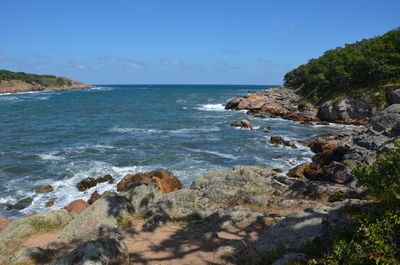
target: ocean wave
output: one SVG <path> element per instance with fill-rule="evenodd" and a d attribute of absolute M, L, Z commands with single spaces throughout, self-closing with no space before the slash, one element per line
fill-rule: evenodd
<path fill-rule="evenodd" d="M 223 104 L 201 104 L 195 109 L 206 111 L 225 111 L 225 108 Z"/>
<path fill-rule="evenodd" d="M 200 153 L 205 153 L 210 154 L 224 158 L 234 160 L 238 158 L 232 155 L 219 152 L 215 151 L 201 149 L 185 148 L 186 149 L 193 152 Z"/>
<path fill-rule="evenodd" d="M 61 160 L 66 159 L 62 156 L 58 156 L 57 153 L 58 152 L 52 152 L 50 153 L 39 154 L 37 155 L 40 159 L 45 160 Z"/>
<path fill-rule="evenodd" d="M 109 132 L 126 133 L 130 133 L 134 132 L 134 133 L 138 132 L 143 133 L 160 133 L 164 132 L 162 130 L 154 129 L 149 129 L 139 128 L 129 127 L 123 128 L 116 126 L 112 127 L 114 128 L 109 129 Z"/>

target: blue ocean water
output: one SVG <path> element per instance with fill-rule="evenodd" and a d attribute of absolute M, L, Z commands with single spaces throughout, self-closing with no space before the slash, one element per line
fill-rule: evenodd
<path fill-rule="evenodd" d="M 115 188 L 115 184 L 101 184 L 85 192 L 79 192 L 74 185 L 86 177 L 98 177 L 109 173 L 119 181 L 125 174 L 143 172 L 158 169 L 167 169 L 179 177 L 184 186 L 189 186 L 194 178 L 212 170 L 230 168 L 237 164 L 267 166 L 285 171 L 298 164 L 310 160 L 312 155 L 309 149 L 300 145 L 298 149 L 287 147 L 277 147 L 267 143 L 270 135 L 279 135 L 292 140 L 310 140 L 317 135 L 346 130 L 347 126 L 305 126 L 296 122 L 279 119 L 261 119 L 248 116 L 244 112 L 224 110 L 224 104 L 233 97 L 244 95 L 251 91 L 258 91 L 272 86 L 167 85 L 108 85 L 86 90 L 52 91 L 0 95 L 0 215 L 13 218 L 45 210 L 45 202 L 55 199 L 55 204 L 49 209 L 57 209 L 78 198 L 87 199 L 94 190 L 101 192 Z M 33 198 L 32 206 L 19 211 L 6 209 L 8 204 L 13 204 L 26 197 Z M 236 129 L 230 126 L 232 122 L 245 118 L 249 119 L 256 130 Z M 46 194 L 35 194 L 34 190 L 49 184 L 54 187 L 54 191 Z M 269 126 L 273 128 L 268 134 L 264 129 Z"/>

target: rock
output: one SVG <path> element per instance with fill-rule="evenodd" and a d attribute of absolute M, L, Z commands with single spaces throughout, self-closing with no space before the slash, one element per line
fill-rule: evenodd
<path fill-rule="evenodd" d="M 341 121 L 345 123 L 364 123 L 368 121 L 381 107 L 381 106 L 375 104 L 371 104 L 367 98 L 363 97 L 346 97 L 338 101 L 329 101 L 324 103 L 319 107 L 317 117 L 324 121 L 332 122 L 336 122 Z"/>
<path fill-rule="evenodd" d="M 124 191 L 120 193 L 120 196 L 123 196 L 133 207 L 134 212 L 144 215 L 148 210 L 155 206 L 158 202 L 163 196 L 163 194 L 160 190 L 155 183 L 151 183 L 148 185 L 142 185 L 138 183 L 134 183 L 128 186 Z"/>
<path fill-rule="evenodd" d="M 12 221 L 2 216 L 0 216 L 0 230 L 2 230 L 9 225 Z"/>
<path fill-rule="evenodd" d="M 281 258 L 275 261 L 272 265 L 280 265 L 297 264 L 308 264 L 308 261 L 309 259 L 305 254 L 301 253 L 290 253 L 286 254 Z"/>
<path fill-rule="evenodd" d="M 89 177 L 83 180 L 76 185 L 79 191 L 84 191 L 95 186 L 100 183 L 108 182 L 110 184 L 114 183 L 114 178 L 109 174 L 102 177 L 96 178 Z"/>
<path fill-rule="evenodd" d="M 152 182 L 155 182 L 159 188 L 163 193 L 167 193 L 178 190 L 182 188 L 182 186 L 178 178 L 169 172 L 162 170 L 153 171 L 146 173 L 140 173 L 133 175 L 126 175 L 117 185 L 117 191 L 124 191 L 130 184 L 135 183 L 144 184 L 148 184 Z"/>
<path fill-rule="evenodd" d="M 293 142 L 289 140 L 284 140 L 283 144 L 286 146 L 291 147 L 297 149 L 297 147 L 294 142 Z"/>
<path fill-rule="evenodd" d="M 241 110 L 245 109 L 250 110 L 258 110 L 260 109 L 266 104 L 264 96 L 253 93 L 252 95 L 243 97 L 235 98 L 230 101 L 226 104 L 225 109 L 230 109 Z"/>
<path fill-rule="evenodd" d="M 305 121 L 301 122 L 300 124 L 308 126 L 310 126 L 315 125 L 311 122 Z"/>
<path fill-rule="evenodd" d="M 327 126 L 325 125 L 330 125 L 330 123 L 325 121 L 319 121 L 321 122 L 317 122 L 316 125 L 322 125 Z"/>
<path fill-rule="evenodd" d="M 32 204 L 33 199 L 28 197 L 21 200 L 14 205 L 9 205 L 6 207 L 10 210 L 21 210 L 28 207 Z"/>
<path fill-rule="evenodd" d="M 289 170 L 288 174 L 286 174 L 290 177 L 294 178 L 298 178 L 304 180 L 306 179 L 304 175 L 304 173 L 305 169 L 309 168 L 310 164 L 308 163 L 303 163 Z"/>
<path fill-rule="evenodd" d="M 53 206 L 55 202 L 55 200 L 51 200 L 45 203 L 45 207 L 47 207 L 48 208 Z"/>
<path fill-rule="evenodd" d="M 129 264 L 129 255 L 127 246 L 123 243 L 117 240 L 113 239 L 108 239 L 100 238 L 95 240 L 86 242 L 78 247 L 76 249 L 52 262 L 51 265 L 99 265 L 118 264 L 125 265 Z"/>
<path fill-rule="evenodd" d="M 310 163 L 307 167 L 304 168 L 303 173 L 306 178 L 310 180 L 320 180 L 322 175 L 324 174 L 324 169 L 318 164 L 314 163 Z"/>
<path fill-rule="evenodd" d="M 146 221 L 143 225 L 142 227 L 142 231 L 146 231 L 149 232 L 154 231 L 155 228 L 159 226 L 164 225 L 171 220 L 170 219 L 169 215 L 165 212 L 166 211 L 160 210 L 155 213 L 149 218 Z"/>
<path fill-rule="evenodd" d="M 358 200 L 347 200 L 326 205 L 321 205 L 292 214 L 282 220 L 271 227 L 258 238 L 254 245 L 255 254 L 261 257 L 267 252 L 276 250 L 278 246 L 283 244 L 285 248 L 296 249 L 300 249 L 301 246 L 307 243 L 319 244 L 317 246 L 323 248 L 329 245 L 328 231 L 330 226 L 334 226 L 337 228 L 344 228 L 352 223 L 352 219 L 347 216 L 348 210 L 350 208 L 354 210 L 356 208 L 362 210 L 366 208 L 367 202 Z"/>
<path fill-rule="evenodd" d="M 399 89 L 392 91 L 390 94 L 389 100 L 390 104 L 400 104 L 400 89 Z"/>
<path fill-rule="evenodd" d="M 338 146 L 337 140 L 326 140 L 320 137 L 316 137 L 314 141 L 312 143 L 310 147 L 313 152 L 318 153 L 319 153 L 332 150 L 333 149 Z"/>
<path fill-rule="evenodd" d="M 382 111 L 376 116 L 372 119 L 372 128 L 376 131 L 380 132 L 385 131 L 389 132 L 393 135 L 400 135 L 399 132 L 398 127 L 400 123 L 400 104 L 393 104 L 386 108 Z"/>
<path fill-rule="evenodd" d="M 36 233 L 41 232 L 49 231 L 62 228 L 70 222 L 73 218 L 73 216 L 65 210 L 63 208 L 62 210 L 52 211 L 48 211 L 25 217 L 16 220 L 11 223 L 0 232 L 0 251 L 8 248 L 15 244 L 19 241 L 23 239 Z"/>
<path fill-rule="evenodd" d="M 281 145 L 284 144 L 284 141 L 282 137 L 278 136 L 271 136 L 270 139 L 270 143 L 277 145 Z"/>
<path fill-rule="evenodd" d="M 63 240 L 79 240 L 81 239 L 86 240 L 95 238 L 118 228 L 118 218 L 131 214 L 134 210 L 129 202 L 123 197 L 114 195 L 101 198 L 95 202 L 89 207 L 78 215 L 65 227 L 63 232 L 58 239 Z"/>
<path fill-rule="evenodd" d="M 208 173 L 195 179 L 191 186 L 191 189 L 201 191 L 203 195 L 211 199 L 216 202 L 228 202 L 232 203 L 235 201 L 243 201 L 247 200 L 248 196 L 251 195 L 273 191 L 272 179 L 268 178 L 275 174 L 270 169 L 253 166 L 235 166 L 233 170 L 221 170 Z"/>
<path fill-rule="evenodd" d="M 88 201 L 89 204 L 93 204 L 94 202 L 102 197 L 97 191 L 96 189 L 96 191 L 92 193 Z"/>
<path fill-rule="evenodd" d="M 68 212 L 74 215 L 78 215 L 90 206 L 87 202 L 81 199 L 79 199 L 71 202 L 68 206 L 64 207 Z"/>
<path fill-rule="evenodd" d="M 38 189 L 35 190 L 36 193 L 48 193 L 53 191 L 53 187 L 50 185 L 48 185 L 42 188 Z"/>
<path fill-rule="evenodd" d="M 231 124 L 231 126 L 243 128 L 247 129 L 251 129 L 252 130 L 253 128 L 251 124 L 248 120 L 244 119 L 240 121 L 237 121 Z"/>
<path fill-rule="evenodd" d="M 298 140 L 297 142 L 304 146 L 309 147 L 311 146 L 311 142 L 303 140 Z"/>

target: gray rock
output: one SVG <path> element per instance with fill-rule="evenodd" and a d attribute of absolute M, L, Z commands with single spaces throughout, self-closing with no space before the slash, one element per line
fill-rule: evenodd
<path fill-rule="evenodd" d="M 66 226 L 63 232 L 58 239 L 65 240 L 87 240 L 92 239 L 110 232 L 118 228 L 118 218 L 126 216 L 130 214 L 134 211 L 130 203 L 123 197 L 114 195 L 101 198 L 95 202 L 87 209 L 75 217 L 75 219 Z"/>
<path fill-rule="evenodd" d="M 133 184 L 129 186 L 120 195 L 128 200 L 133 207 L 135 213 L 144 215 L 148 210 L 156 205 L 159 200 L 163 197 L 163 194 L 154 182 L 147 185 L 145 184 Z"/>
<path fill-rule="evenodd" d="M 303 244 L 317 241 L 320 242 L 320 247 L 324 247 L 324 244 L 330 244 L 327 235 L 330 225 L 333 224 L 337 227 L 343 227 L 351 224 L 352 220 L 348 218 L 346 213 L 347 209 L 356 207 L 362 209 L 366 208 L 367 202 L 358 200 L 346 200 L 328 205 L 321 205 L 298 212 L 290 215 L 274 225 L 261 235 L 254 245 L 254 250 L 260 257 L 266 253 L 266 252 L 275 250 L 279 245 L 283 244 L 286 248 L 299 249 Z"/>
<path fill-rule="evenodd" d="M 297 264 L 307 264 L 307 263 L 309 259 L 305 254 L 301 253 L 290 253 L 286 254 L 281 258 L 275 261 L 272 265 L 280 265 Z"/>
<path fill-rule="evenodd" d="M 393 104 L 386 108 L 382 111 L 376 116 L 372 119 L 372 128 L 376 131 L 380 132 L 384 131 L 391 132 L 394 128 L 396 132 L 397 133 L 399 132 L 397 130 L 400 123 L 400 104 Z M 398 135 L 399 134 L 394 134 L 394 135 Z"/>
<path fill-rule="evenodd" d="M 34 215 L 18 219 L 11 223 L 5 228 L 0 232 L 0 251 L 8 248 L 8 247 L 25 238 L 36 233 L 46 231 L 50 231 L 55 229 L 59 229 L 65 226 L 73 220 L 73 216 L 65 210 L 63 208 L 62 210 L 42 212 Z"/>
<path fill-rule="evenodd" d="M 400 89 L 399 89 L 392 91 L 390 94 L 389 100 L 390 104 L 400 104 Z"/>
<path fill-rule="evenodd" d="M 86 242 L 71 252 L 61 257 L 55 261 L 50 264 L 52 265 L 106 265 L 129 264 L 129 256 L 127 246 L 123 243 L 114 239 L 101 239 L 103 238 L 95 240 Z"/>

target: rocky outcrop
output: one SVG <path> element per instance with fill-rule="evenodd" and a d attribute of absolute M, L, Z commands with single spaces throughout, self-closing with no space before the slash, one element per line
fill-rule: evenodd
<path fill-rule="evenodd" d="M 296 91 L 285 87 L 278 87 L 250 94 L 246 96 L 234 98 L 227 103 L 225 107 L 226 109 L 241 110 L 249 110 L 249 114 L 258 115 L 269 114 L 270 117 L 279 117 L 291 120 L 304 121 L 318 121 L 317 115 L 317 110 L 312 104 L 299 104 L 301 100 L 300 96 L 296 94 Z"/>
<path fill-rule="evenodd" d="M 127 247 L 125 244 L 115 239 L 106 239 L 100 238 L 95 240 L 86 242 L 78 247 L 76 249 L 52 262 L 51 265 L 106 265 L 120 265 L 129 264 L 129 255 Z"/>
<path fill-rule="evenodd" d="M 310 243 L 316 244 L 321 249 L 326 248 L 329 244 L 329 227 L 343 228 L 352 224 L 352 219 L 348 215 L 348 209 L 355 209 L 366 210 L 368 206 L 366 201 L 354 200 L 346 200 L 328 205 L 320 205 L 313 208 L 304 210 L 291 215 L 274 225 L 263 234 L 259 238 L 248 252 L 255 260 L 261 257 L 266 253 L 277 249 L 281 245 L 289 249 L 299 249 L 304 245 Z"/>
<path fill-rule="evenodd" d="M 11 223 L 0 232 L 0 251 L 5 250 L 12 245 L 30 235 L 40 232 L 46 231 L 50 231 L 54 229 L 59 229 L 63 227 L 69 223 L 73 218 L 73 216 L 65 210 L 61 210 L 44 212 L 30 216 L 19 219 Z"/>
<path fill-rule="evenodd" d="M 339 123 L 360 124 L 367 124 L 369 119 L 379 111 L 378 107 L 372 104 L 367 98 L 363 97 L 346 97 L 338 101 L 329 101 L 324 103 L 319 107 L 317 116 L 322 120 L 326 121 Z"/>
<path fill-rule="evenodd" d="M 375 131 L 379 132 L 383 132 L 385 131 L 392 135 L 400 135 L 400 104 L 395 104 L 391 105 L 385 109 L 372 119 L 372 127 Z"/>
<path fill-rule="evenodd" d="M 133 175 L 129 174 L 124 177 L 117 185 L 117 191 L 123 191 L 130 185 L 134 183 L 145 184 L 149 184 L 153 182 L 156 183 L 157 187 L 160 189 L 162 193 L 167 193 L 178 190 L 182 188 L 182 186 L 178 178 L 169 172 L 162 170 L 153 171 L 146 173 L 140 173 Z"/>
<path fill-rule="evenodd" d="M 288 146 L 293 148 L 297 148 L 296 144 L 293 142 L 289 140 L 284 140 L 282 137 L 278 136 L 271 136 L 269 141 L 271 144 L 278 145 L 283 145 Z"/>
<path fill-rule="evenodd" d="M 84 191 L 93 187 L 100 183 L 108 182 L 110 184 L 114 183 L 115 179 L 109 174 L 102 177 L 95 178 L 89 177 L 83 180 L 76 185 L 79 191 Z"/>
<path fill-rule="evenodd" d="M 20 80 L 0 80 L 0 94 L 5 93 L 11 93 L 28 92 L 32 91 L 55 90 L 65 90 L 82 89 L 93 88 L 94 86 L 80 82 L 69 80 L 71 85 L 67 85 L 58 87 L 48 87 L 41 85 L 37 84 L 33 84 Z"/>
<path fill-rule="evenodd" d="M 95 202 L 83 212 L 75 217 L 75 219 L 68 224 L 58 239 L 71 241 L 72 240 L 86 240 L 93 239 L 108 233 L 113 230 L 118 228 L 118 218 L 128 215 L 134 211 L 131 205 L 124 197 L 118 196 L 108 196 L 100 199 Z"/>
<path fill-rule="evenodd" d="M 231 126 L 236 127 L 245 128 L 243 129 L 248 129 L 252 130 L 253 128 L 251 124 L 248 120 L 244 119 L 240 121 L 237 121 L 231 124 Z"/>

